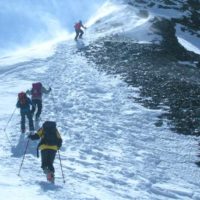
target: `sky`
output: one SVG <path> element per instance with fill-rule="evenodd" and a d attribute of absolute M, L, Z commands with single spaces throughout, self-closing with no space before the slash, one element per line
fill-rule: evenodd
<path fill-rule="evenodd" d="M 94 38 L 95 24 L 85 32 L 83 41 L 75 43 L 73 39 L 69 39 L 59 44 L 38 59 L 29 57 L 24 60 L 23 54 L 14 56 L 17 61 L 0 59 L 0 99 L 0 124 L 2 128 L 0 160 L 0 185 L 1 199 L 52 200 L 71 200 L 139 200 L 166 200 L 173 199 L 200 200 L 199 178 L 200 172 L 196 165 L 198 150 L 198 142 L 197 137 L 174 134 L 165 120 L 162 127 L 156 127 L 157 117 L 164 111 L 148 109 L 133 101 L 133 97 L 138 97 L 141 89 L 129 86 L 118 76 L 113 76 L 97 71 L 94 64 L 88 62 L 84 56 L 75 52 L 81 51 L 84 46 L 100 37 L 111 34 L 107 28 L 109 22 L 113 28 L 113 32 L 121 30 L 123 34 L 134 38 L 134 32 L 138 31 L 136 42 L 150 42 L 152 38 L 142 32 L 143 38 L 139 38 L 139 30 L 145 31 L 150 18 L 140 19 L 133 14 L 130 22 L 137 22 L 132 31 L 127 25 L 118 26 L 114 24 L 116 20 L 121 23 L 130 12 L 130 7 L 120 7 L 116 5 L 108 4 L 103 7 L 107 14 L 97 14 L 101 20 L 98 33 Z M 55 120 L 63 139 L 63 144 L 60 153 L 64 175 L 63 178 L 58 155 L 55 160 L 55 185 L 48 183 L 41 169 L 40 158 L 36 157 L 37 141 L 30 141 L 19 176 L 19 171 L 27 142 L 28 128 L 26 134 L 20 134 L 20 117 L 19 110 L 15 110 L 18 92 L 25 91 L 31 87 L 32 83 L 40 80 L 46 88 L 52 87 L 52 92 L 44 97 L 43 110 L 39 124 L 36 129 L 40 127 L 45 120 Z M 119 19 L 115 16 L 117 11 Z"/>
<path fill-rule="evenodd" d="M 92 16 L 96 11 L 106 0 L 93 0 L 91 4 L 88 0 L 75 0 L 77 1 L 69 0 L 58 0 L 60 1 L 52 0 L 17 0 L 19 1 L 11 0 L 0 0 L 0 25 L 1 29 L 0 36 L 0 54 L 7 54 L 22 48 L 23 47 L 29 47 L 39 43 L 46 42 L 53 39 L 58 38 L 68 37 L 69 33 L 74 32 L 74 25 L 77 21 L 82 20 L 83 22 Z"/>

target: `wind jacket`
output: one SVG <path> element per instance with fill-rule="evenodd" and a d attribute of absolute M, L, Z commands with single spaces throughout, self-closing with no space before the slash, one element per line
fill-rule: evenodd
<path fill-rule="evenodd" d="M 80 27 L 85 28 L 82 23 L 79 22 L 75 24 L 74 27 L 76 31 L 80 30 L 82 28 Z"/>
<path fill-rule="evenodd" d="M 26 97 L 26 103 L 25 104 L 21 104 L 19 100 L 17 102 L 16 107 L 19 108 L 20 108 L 20 112 L 22 113 L 26 113 L 30 112 L 30 106 L 33 106 L 32 102 L 30 98 Z"/>
<path fill-rule="evenodd" d="M 37 99 L 38 100 L 42 100 L 42 94 L 48 94 L 51 90 L 52 89 L 47 90 L 46 88 L 42 86 L 41 91 L 41 95 L 37 97 L 33 97 L 33 95 L 32 98 L 30 99 L 34 100 Z M 32 94 L 33 89 L 29 90 L 28 90 L 25 92 L 29 95 L 32 95 Z"/>
<path fill-rule="evenodd" d="M 30 135 L 30 138 L 33 140 L 41 139 L 39 145 L 38 143 L 38 148 L 41 150 L 49 149 L 51 150 L 55 150 L 55 151 L 59 150 L 62 145 L 62 139 L 59 132 L 58 133 L 58 129 L 57 132 L 56 132 L 58 140 L 57 145 L 51 145 L 45 144 L 44 137 L 44 133 L 43 128 L 40 128 L 36 134 L 32 135 Z"/>

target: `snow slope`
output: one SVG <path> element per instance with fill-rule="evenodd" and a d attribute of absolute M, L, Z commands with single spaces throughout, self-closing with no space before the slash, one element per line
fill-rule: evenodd
<path fill-rule="evenodd" d="M 94 16 L 94 17 L 90 19 L 87 23 L 88 26 L 94 25 L 91 28 L 91 32 L 93 32 L 94 33 L 90 36 L 95 38 L 104 36 L 117 35 L 124 38 L 125 40 L 127 39 L 142 43 L 143 42 L 147 43 L 150 42 L 159 42 L 161 39 L 161 37 L 155 34 L 151 27 L 151 23 L 152 17 L 151 15 L 143 17 L 139 16 L 139 10 L 132 7 L 133 6 L 128 6 L 124 4 L 115 4 L 111 2 L 113 1 L 109 1 L 105 3 L 102 6 Z"/>
<path fill-rule="evenodd" d="M 28 199 L 132 199 L 198 199 L 200 194 L 199 187 L 199 170 L 194 163 L 196 156 L 195 150 L 197 145 L 196 138 L 173 134 L 166 125 L 160 128 L 155 128 L 156 117 L 161 111 L 147 109 L 133 102 L 130 97 L 137 94 L 138 89 L 129 87 L 117 77 L 110 77 L 95 70 L 92 63 L 88 63 L 80 54 L 74 54 L 78 49 L 72 41 L 58 47 L 55 55 L 48 59 L 33 61 L 15 66 L 14 70 L 8 70 L 1 74 L 1 99 L 6 99 L 1 104 L 1 127 L 5 127 L 15 104 L 17 93 L 30 87 L 32 82 L 40 80 L 47 86 L 52 86 L 53 93 L 44 99 L 44 110 L 42 116 L 42 121 L 51 119 L 57 121 L 59 129 L 62 134 L 64 141 L 61 155 L 66 184 L 63 184 L 58 157 L 55 162 L 56 172 L 56 186 L 47 184 L 40 168 L 40 160 L 36 158 L 36 143 L 31 141 L 25 158 L 20 177 L 17 176 L 27 140 L 26 136 L 20 135 L 19 126 L 20 117 L 17 111 L 5 131 L 1 133 L 2 149 L 0 160 L 1 169 L 0 174 L 1 195 L 5 200 L 15 193 L 14 199 L 21 199 L 22 195 Z M 7 134 L 12 145 L 7 140 L 5 133 Z"/>
<path fill-rule="evenodd" d="M 70 199 L 75 200 L 120 200 L 131 199 L 142 200 L 153 199 L 157 200 L 180 199 L 188 200 L 192 199 L 196 200 L 200 199 L 199 179 L 200 171 L 194 163 L 196 159 L 198 142 L 196 138 L 191 136 L 178 135 L 170 131 L 166 121 L 162 127 L 156 127 L 157 116 L 161 114 L 162 110 L 150 110 L 134 102 L 131 97 L 138 96 L 139 89 L 128 86 L 117 76 L 113 77 L 97 71 L 93 63 L 89 63 L 80 53 L 88 42 L 91 34 L 88 29 L 84 41 L 76 43 L 70 40 L 58 45 L 54 55 L 46 58 L 42 58 L 3 67 L 0 71 L 0 99 L 0 124 L 2 128 L 0 161 L 0 185 L 1 199 L 49 200 L 49 199 L 62 200 Z M 46 87 L 51 86 L 53 90 L 51 94 L 44 97 L 44 106 L 40 126 L 44 120 L 56 120 L 63 139 L 63 147 L 60 151 L 65 181 L 64 185 L 58 155 L 55 160 L 56 176 L 56 184 L 52 185 L 47 183 L 40 167 L 40 160 L 36 156 L 36 150 L 37 142 L 30 141 L 22 168 L 19 177 L 18 174 L 27 141 L 27 135 L 20 134 L 20 116 L 17 110 L 9 123 L 9 120 L 15 108 L 17 93 L 30 88 L 34 81 L 41 81 Z"/>

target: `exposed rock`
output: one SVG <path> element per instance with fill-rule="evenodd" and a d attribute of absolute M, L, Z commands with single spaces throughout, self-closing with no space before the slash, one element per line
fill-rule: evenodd
<path fill-rule="evenodd" d="M 198 108 L 200 108 L 200 87 L 199 83 L 200 71 L 199 69 L 185 66 L 178 63 L 179 59 L 185 56 L 192 59 L 192 56 L 182 47 L 178 43 L 175 38 L 170 36 L 174 35 L 174 30 L 172 25 L 166 21 L 162 24 L 159 23 L 158 27 L 164 32 L 166 40 L 163 44 L 159 45 L 151 44 L 140 44 L 122 41 L 115 37 L 103 39 L 89 46 L 84 52 L 88 59 L 96 63 L 99 69 L 113 74 L 120 74 L 127 83 L 134 86 L 140 87 L 140 98 L 134 99 L 145 106 L 153 109 L 160 108 L 166 109 L 168 107 L 167 112 L 161 116 L 155 126 L 161 126 L 164 119 L 168 118 L 171 128 L 179 133 L 200 135 L 200 121 Z M 194 54 L 193 56 L 200 61 L 200 57 Z M 166 32 L 163 30 L 170 30 Z M 168 41 L 169 38 L 173 40 Z M 174 44 L 172 46 L 168 44 Z"/>

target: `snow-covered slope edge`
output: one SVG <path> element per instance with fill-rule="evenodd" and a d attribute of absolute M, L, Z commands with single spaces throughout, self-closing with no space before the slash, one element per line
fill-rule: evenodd
<path fill-rule="evenodd" d="M 197 200 L 200 194 L 199 188 L 198 169 L 193 162 L 196 157 L 195 146 L 197 144 L 193 137 L 187 137 L 183 135 L 176 135 L 170 131 L 166 122 L 162 127 L 156 127 L 157 117 L 163 112 L 159 109 L 148 109 L 134 102 L 130 97 L 138 97 L 138 88 L 130 87 L 118 77 L 109 76 L 96 70 L 95 65 L 89 62 L 80 54 L 76 52 L 76 47 L 73 42 L 59 46 L 54 56 L 46 60 L 40 60 L 33 62 L 25 63 L 13 71 L 8 70 L 7 74 L 2 74 L 1 84 L 5 89 L 1 92 L 2 97 L 15 100 L 16 91 L 28 88 L 32 82 L 40 80 L 46 85 L 52 87 L 53 91 L 48 97 L 44 97 L 44 106 L 41 123 L 46 120 L 56 120 L 63 137 L 63 146 L 60 152 L 66 184 L 64 185 L 58 156 L 55 161 L 56 175 L 56 185 L 52 186 L 46 183 L 40 167 L 40 160 L 36 156 L 36 142 L 30 141 L 19 178 L 17 175 L 28 139 L 19 133 L 19 113 L 14 114 L 13 118 L 7 127 L 6 132 L 11 142 L 11 147 L 4 133 L 1 134 L 2 150 L 0 157 L 0 163 L 2 170 L 0 171 L 2 194 L 2 198 L 22 199 L 22 195 L 27 199 L 56 199 L 63 200 L 67 199 L 76 200 L 109 200 L 158 199 L 162 200 L 173 199 L 193 199 Z M 1 120 L 1 126 L 4 127 L 10 116 L 5 110 L 0 114 Z M 0 106 L 13 108 L 13 103 L 4 100 Z M 12 189 L 14 196 L 9 193 Z"/>

